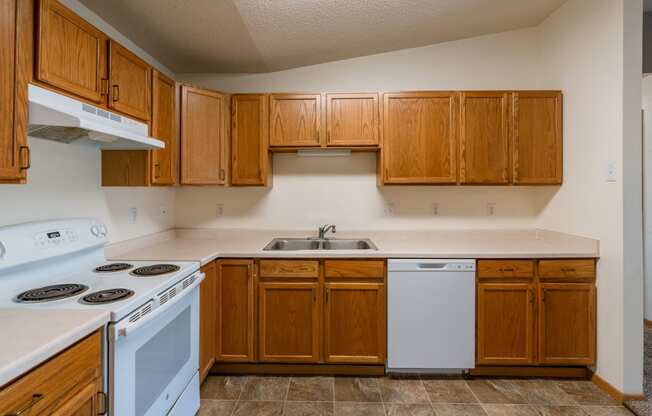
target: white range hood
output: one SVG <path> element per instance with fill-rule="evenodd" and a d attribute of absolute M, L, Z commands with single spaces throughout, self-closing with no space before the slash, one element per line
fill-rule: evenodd
<path fill-rule="evenodd" d="M 87 104 L 82 102 L 35 85 L 30 84 L 28 88 L 29 112 L 29 136 L 68 143 L 79 140 L 90 140 L 98 143 L 100 148 L 118 150 L 153 149 L 163 149 L 166 143 L 148 136 L 148 125 L 92 105 Z"/>

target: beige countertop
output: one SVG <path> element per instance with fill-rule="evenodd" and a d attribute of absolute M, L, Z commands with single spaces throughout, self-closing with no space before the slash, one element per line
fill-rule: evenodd
<path fill-rule="evenodd" d="M 12 308 L 1 308 L 0 313 L 0 324 L 7 339 L 0 343 L 0 386 L 4 385 L 60 352 L 104 325 L 109 321 L 109 312 L 100 310 L 72 310 Z"/>
<path fill-rule="evenodd" d="M 263 247 L 274 238 L 284 238 L 314 236 L 316 231 L 307 231 L 231 229 L 176 229 L 112 245 L 107 248 L 107 257 L 118 260 L 200 261 L 203 265 L 217 258 L 368 258 L 566 258 L 599 257 L 599 241 L 593 239 L 544 230 L 442 230 L 420 231 L 338 231 L 334 238 L 370 238 L 377 247 L 378 251 L 366 250 L 317 250 L 295 251 L 262 251 Z"/>

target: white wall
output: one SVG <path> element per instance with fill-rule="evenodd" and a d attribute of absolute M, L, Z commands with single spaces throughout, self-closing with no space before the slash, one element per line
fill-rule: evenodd
<path fill-rule="evenodd" d="M 648 75 L 643 78 L 642 99 L 642 107 L 644 111 L 644 121 L 643 125 L 644 135 L 643 151 L 644 163 L 644 204 L 645 260 L 645 319 L 652 320 L 652 75 Z"/>
<path fill-rule="evenodd" d="M 174 189 L 114 188 L 100 188 L 100 150 L 89 143 L 78 142 L 68 145 L 39 139 L 29 138 L 32 161 L 32 168 L 28 171 L 28 185 L 0 185 L 0 226 L 19 222 L 68 217 L 89 216 L 98 218 L 106 222 L 109 228 L 111 242 L 115 242 L 171 228 L 174 224 Z M 75 0 L 62 0 L 66 5 L 121 43 L 128 47 L 151 64 L 166 73 L 171 74 L 169 70 L 163 66 Z M 137 208 L 138 214 L 135 223 L 128 222 L 128 212 L 131 207 Z M 162 207 L 168 211 L 162 215 Z"/>
<path fill-rule="evenodd" d="M 375 154 L 358 154 L 342 158 L 302 158 L 292 154 L 276 154 L 274 158 L 274 183 L 271 189 L 182 188 L 177 192 L 176 224 L 185 227 L 248 227 L 312 229 L 325 222 L 335 222 L 343 228 L 407 228 L 499 227 L 522 228 L 534 226 L 537 217 L 558 188 L 554 187 L 523 188 L 517 187 L 376 187 Z M 185 74 L 177 76 L 182 80 L 210 88 L 231 92 L 334 91 L 391 91 L 429 89 L 536 89 L 539 59 L 537 29 L 526 29 L 470 39 L 265 74 Z M 224 217 L 216 218 L 216 203 L 225 203 Z M 496 216 L 487 216 L 488 202 L 496 203 Z M 385 213 L 386 204 L 394 204 L 394 214 L 389 218 Z M 432 203 L 440 203 L 439 216 L 433 216 Z"/>
<path fill-rule="evenodd" d="M 640 393 L 642 384 L 642 329 L 641 210 L 640 122 L 641 32 L 641 0 L 596 0 L 589 3 L 582 0 L 570 0 L 547 19 L 540 27 L 542 88 L 561 88 L 564 93 L 564 184 L 541 213 L 540 225 L 545 228 L 595 237 L 601 240 L 601 258 L 598 264 L 598 360 L 597 373 L 625 393 Z M 606 182 L 607 162 L 615 163 L 618 177 L 615 182 Z"/>

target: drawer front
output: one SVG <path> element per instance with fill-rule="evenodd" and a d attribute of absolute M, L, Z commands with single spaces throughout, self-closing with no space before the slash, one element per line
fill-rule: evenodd
<path fill-rule="evenodd" d="M 477 264 L 477 275 L 481 278 L 532 278 L 534 275 L 534 261 L 530 260 L 479 260 Z"/>
<path fill-rule="evenodd" d="M 319 274 L 319 265 L 318 261 L 292 260 L 260 260 L 260 277 L 283 278 L 318 278 Z"/>
<path fill-rule="evenodd" d="M 384 261 L 368 260 L 327 260 L 325 263 L 325 276 L 328 278 L 384 278 L 385 274 L 385 265 Z"/>
<path fill-rule="evenodd" d="M 27 409 L 22 413 L 33 415 L 42 414 L 47 409 L 58 407 L 64 400 L 68 399 L 67 394 L 79 386 L 87 383 L 91 380 L 101 377 L 101 335 L 98 331 L 6 386 L 0 390 L 0 415 L 12 414 L 18 412 L 22 409 Z"/>
<path fill-rule="evenodd" d="M 540 278 L 569 279 L 578 278 L 587 279 L 591 279 L 595 277 L 595 260 L 591 259 L 579 259 L 575 260 L 540 260 L 538 266 L 538 273 Z"/>

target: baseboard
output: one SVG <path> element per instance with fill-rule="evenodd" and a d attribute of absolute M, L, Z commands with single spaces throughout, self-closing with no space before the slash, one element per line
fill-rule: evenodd
<path fill-rule="evenodd" d="M 609 383 L 597 374 L 592 371 L 591 381 L 597 386 L 610 395 L 616 401 L 621 404 L 627 401 L 634 401 L 645 400 L 645 396 L 641 394 L 635 395 L 629 394 L 625 394 Z"/>
<path fill-rule="evenodd" d="M 479 366 L 469 371 L 472 376 L 487 377 L 541 377 L 562 378 L 585 379 L 589 379 L 591 375 L 590 371 L 585 367 L 555 367 L 533 366 Z"/>
<path fill-rule="evenodd" d="M 282 375 L 332 375 L 381 376 L 385 375 L 385 369 L 384 365 L 345 365 L 323 364 L 286 364 L 264 363 L 226 363 L 222 362 L 214 364 L 211 370 L 211 374 L 259 374 Z"/>

